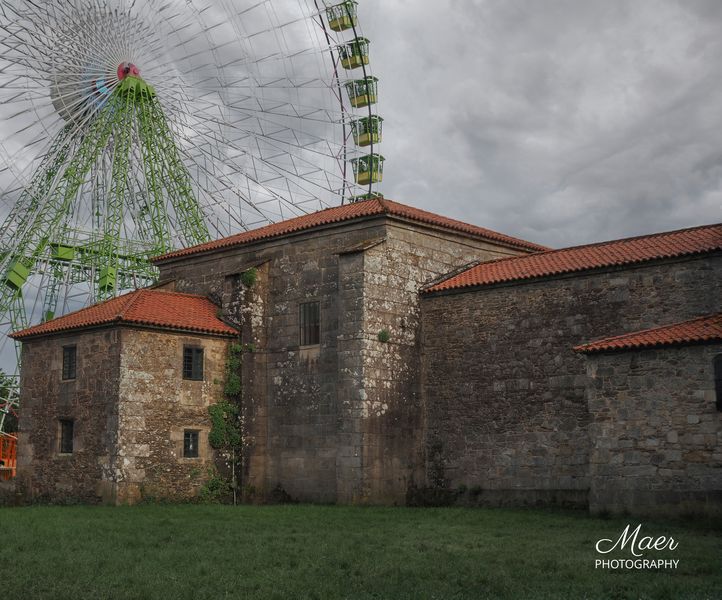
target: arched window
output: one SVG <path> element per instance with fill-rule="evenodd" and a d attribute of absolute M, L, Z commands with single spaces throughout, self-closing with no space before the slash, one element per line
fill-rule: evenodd
<path fill-rule="evenodd" d="M 715 356 L 714 361 L 715 392 L 716 390 L 716 407 L 718 411 L 722 411 L 722 354 Z"/>

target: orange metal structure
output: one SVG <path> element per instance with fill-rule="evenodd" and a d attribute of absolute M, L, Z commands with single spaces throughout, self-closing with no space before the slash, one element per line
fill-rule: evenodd
<path fill-rule="evenodd" d="M 15 435 L 9 434 L 0 434 L 0 480 L 8 480 L 16 476 L 16 465 L 17 439 Z"/>

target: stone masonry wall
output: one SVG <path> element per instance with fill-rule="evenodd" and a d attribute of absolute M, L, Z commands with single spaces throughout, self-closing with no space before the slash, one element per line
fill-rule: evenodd
<path fill-rule="evenodd" d="M 229 250 L 161 265 L 161 281 L 174 281 L 176 290 L 220 297 L 225 316 L 241 326 L 244 344 L 254 344 L 254 352 L 244 354 L 243 410 L 246 417 L 246 448 L 244 484 L 251 496 L 265 498 L 279 485 L 295 499 L 322 502 L 337 501 L 337 436 L 341 429 L 338 396 L 355 393 L 339 384 L 339 356 L 337 350 L 344 340 L 339 338 L 340 321 L 339 268 L 341 252 L 385 235 L 382 223 L 377 220 L 340 229 L 333 228 Z M 319 346 L 301 348 L 299 336 L 299 303 L 311 301 L 320 302 L 321 337 Z M 252 267 L 258 267 L 258 279 L 250 291 L 242 289 L 240 274 Z M 360 296 L 361 290 L 349 289 L 347 295 Z"/>
<path fill-rule="evenodd" d="M 177 500 L 193 498 L 207 479 L 213 467 L 214 453 L 207 442 L 210 425 L 208 407 L 223 397 L 228 339 L 208 336 L 131 328 L 122 328 L 120 332 L 122 343 L 119 376 L 118 425 L 118 457 L 112 479 L 116 486 L 115 498 L 116 503 L 133 503 L 143 498 Z M 203 381 L 184 380 L 182 376 L 183 350 L 185 345 L 204 348 Z M 183 458 L 183 436 L 185 428 L 199 431 L 199 458 Z"/>
<path fill-rule="evenodd" d="M 509 255 L 508 249 L 467 240 L 438 231 L 421 231 L 416 227 L 403 223 L 393 223 L 388 226 L 386 241 L 364 252 L 363 323 L 361 345 L 363 367 L 361 372 L 362 396 L 356 408 L 361 417 L 358 423 L 361 447 L 357 451 L 362 459 L 362 498 L 379 503 L 404 504 L 409 487 L 424 484 L 423 424 L 420 388 L 420 308 L 419 289 L 440 276 L 476 260 L 489 260 Z M 380 332 L 387 332 L 390 340 L 385 343 L 379 340 Z"/>
<path fill-rule="evenodd" d="M 422 390 L 426 422 L 425 446 L 428 484 L 443 487 L 480 486 L 480 502 L 553 502 L 586 504 L 589 486 L 589 415 L 585 394 L 587 379 L 584 358 L 571 350 L 577 344 L 659 325 L 664 325 L 719 311 L 722 297 L 722 256 L 708 256 L 506 285 L 488 286 L 453 294 L 427 296 L 422 300 L 423 356 Z"/>
<path fill-rule="evenodd" d="M 587 355 L 587 372 L 590 382 L 587 398 L 591 420 L 589 427 L 591 445 L 590 466 L 590 511 L 595 512 L 624 512 L 646 514 L 693 514 L 722 515 L 722 413 L 717 410 L 714 383 L 713 358 L 722 353 L 722 344 L 703 345 Z"/>
<path fill-rule="evenodd" d="M 247 452 L 245 482 L 251 493 L 266 497 L 278 484 L 295 499 L 320 502 L 401 502 L 417 462 L 419 442 L 413 434 L 420 422 L 418 395 L 418 286 L 443 273 L 477 258 L 508 254 L 512 251 L 477 240 L 411 225 L 391 228 L 387 218 L 375 218 L 317 229 L 301 234 L 161 264 L 161 281 L 179 290 L 221 298 L 227 319 L 241 323 L 244 344 L 253 344 L 254 352 L 244 355 L 243 409 L 246 419 Z M 320 345 L 313 347 L 299 347 L 299 303 L 318 300 L 321 314 Z M 258 279 L 251 290 L 240 289 L 239 275 L 251 267 L 258 267 Z M 377 338 L 381 328 L 390 330 L 391 342 L 382 345 Z M 392 385 L 391 373 L 400 374 Z"/>
<path fill-rule="evenodd" d="M 108 488 L 102 482 L 110 477 L 114 460 L 113 452 L 117 427 L 118 356 L 120 347 L 117 330 L 99 329 L 85 332 L 24 341 L 22 348 L 21 402 L 22 406 L 18 450 L 18 486 L 27 500 L 62 502 L 81 501 L 91 503 L 110 500 Z M 60 454 L 59 419 L 74 419 L 74 446 L 72 454 Z M 75 345 L 77 349 L 77 375 L 75 379 L 62 381 L 63 346 Z"/>

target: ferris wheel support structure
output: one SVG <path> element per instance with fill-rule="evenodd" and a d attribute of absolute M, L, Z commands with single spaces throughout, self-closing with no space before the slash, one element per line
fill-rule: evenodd
<path fill-rule="evenodd" d="M 195 0 L 150 0 L 140 3 L 130 0 L 9 0 L 0 6 L 0 116 L 6 134 L 0 141 L 0 261 L 0 369 L 12 374 L 19 360 L 16 344 L 5 341 L 5 334 L 154 282 L 158 273 L 148 260 L 152 256 L 344 202 L 370 197 L 382 177 L 383 157 L 374 152 L 381 140 L 381 119 L 370 109 L 378 100 L 377 80 L 370 72 L 367 38 L 361 37 L 355 0 L 319 5 L 319 1 Z M 9 414 L 17 412 L 17 387 L 0 385 L 0 433 Z M 361 79 L 342 80 L 341 72 L 361 71 Z"/>

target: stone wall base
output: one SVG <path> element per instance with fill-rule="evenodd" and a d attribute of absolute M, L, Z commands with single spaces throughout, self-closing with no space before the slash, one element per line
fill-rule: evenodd
<path fill-rule="evenodd" d="M 9 480 L 0 480 L 0 506 L 13 506 L 19 503 L 20 498 L 17 492 L 15 481 L 16 480 L 13 479 Z"/>
<path fill-rule="evenodd" d="M 492 490 L 482 490 L 475 500 L 474 505 L 494 507 L 531 507 L 552 506 L 574 508 L 586 508 L 588 504 L 588 490 L 574 490 L 564 489 L 560 490 L 536 489 L 494 489 Z"/>
<path fill-rule="evenodd" d="M 539 507 L 552 506 L 568 508 L 587 508 L 589 504 L 589 491 L 585 489 L 480 489 L 470 488 L 466 490 L 429 487 L 423 488 L 412 488 L 407 493 L 406 502 L 407 506 L 456 506 L 479 507 Z"/>
<path fill-rule="evenodd" d="M 605 514 L 622 514 L 667 517 L 703 516 L 708 517 L 722 517 L 722 490 L 709 490 L 705 491 L 695 490 L 658 490 L 611 489 L 607 490 L 591 490 L 590 495 L 589 510 L 592 515 Z"/>

